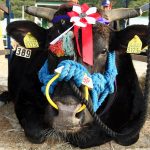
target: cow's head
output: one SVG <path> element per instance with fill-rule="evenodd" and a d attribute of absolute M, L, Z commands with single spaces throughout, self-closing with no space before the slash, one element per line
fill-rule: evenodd
<path fill-rule="evenodd" d="M 68 18 L 68 12 L 72 12 L 72 6 L 63 6 L 54 14 L 53 23 L 53 27 L 49 30 L 45 30 L 38 27 L 30 22 L 22 22 L 21 26 L 17 22 L 13 24 L 8 27 L 8 33 L 16 39 L 20 44 L 24 46 L 23 42 L 23 38 L 29 30 L 35 37 L 41 41 L 48 50 L 48 65 L 49 66 L 45 65 L 48 69 L 49 74 L 53 74 L 59 63 L 65 60 L 72 60 L 83 65 L 87 69 L 90 74 L 97 73 L 104 73 L 106 69 L 108 52 L 116 51 L 117 55 L 124 55 L 126 51 L 128 43 L 135 35 L 138 35 L 143 43 L 143 48 L 146 44 L 146 39 L 144 38 L 147 32 L 147 27 L 142 25 L 132 26 L 125 29 L 121 31 L 115 31 L 107 25 L 100 22 L 98 22 L 92 26 L 93 32 L 93 65 L 90 65 L 84 62 L 82 58 L 79 54 L 77 50 L 77 46 L 76 41 L 74 36 L 69 40 L 73 41 L 74 47 L 74 55 L 62 55 L 58 57 L 58 53 L 53 51 L 53 46 L 49 46 L 50 41 L 51 42 L 60 35 L 73 25 Z M 57 105 L 58 109 L 55 108 L 48 104 L 45 113 L 45 119 L 47 123 L 55 129 L 59 129 L 62 131 L 70 132 L 73 133 L 81 130 L 88 127 L 86 126 L 93 122 L 92 118 L 87 109 L 81 110 L 83 111 L 78 111 L 82 105 L 79 98 L 74 94 L 74 91 L 70 85 L 70 81 L 66 81 L 62 80 L 56 84 L 51 95 L 53 102 Z M 103 17 L 111 22 L 112 21 L 127 18 L 138 16 L 140 13 L 140 11 L 132 9 L 117 9 L 112 11 L 104 12 L 100 10 L 97 12 Z M 49 15 L 50 14 L 47 8 L 45 14 L 43 8 L 41 13 L 39 10 L 39 16 L 46 18 L 50 20 Z M 79 45 L 82 52 L 82 36 L 81 29 L 79 29 L 78 36 Z M 102 113 L 105 108 L 106 102 L 100 109 L 96 109 L 98 114 Z M 84 86 L 80 86 L 79 89 L 84 94 Z M 35 12 L 33 6 L 30 11 L 30 7 L 26 8 L 31 12 Z M 18 26 L 20 27 L 14 28 L 17 30 L 12 29 L 11 26 Z M 91 104 L 92 102 L 90 93 L 89 100 Z M 36 27 L 31 29 L 30 23 L 31 25 Z M 74 34 L 73 28 L 70 31 Z M 117 60 L 115 65 L 118 65 Z M 33 13 L 36 14 L 38 17 L 38 13 Z"/>

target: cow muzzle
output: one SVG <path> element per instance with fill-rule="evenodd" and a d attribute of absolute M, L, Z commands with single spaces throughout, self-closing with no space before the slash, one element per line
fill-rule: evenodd
<path fill-rule="evenodd" d="M 82 104 L 77 97 L 73 96 L 74 95 L 58 96 L 54 96 L 53 99 L 55 102 L 59 109 L 55 109 L 53 106 L 49 105 L 47 106 L 46 115 L 45 113 L 46 117 L 45 120 L 54 130 L 63 132 L 68 133 L 75 133 L 81 131 L 82 129 L 87 127 L 88 125 L 89 124 L 93 122 L 93 118 L 89 112 L 88 109 L 84 109 L 84 110 L 79 112 L 80 107 L 81 109 Z"/>
<path fill-rule="evenodd" d="M 75 132 L 81 129 L 81 124 L 83 119 L 84 113 L 82 112 L 78 112 L 78 111 L 81 106 L 81 104 L 77 104 L 67 105 L 60 102 L 56 102 L 56 103 L 59 108 L 57 116 L 54 117 L 53 121 L 53 125 L 52 125 L 54 129 L 58 129 L 62 131 Z"/>
<path fill-rule="evenodd" d="M 57 106 L 58 105 L 54 103 L 49 95 L 49 91 L 50 85 L 61 75 L 59 73 L 55 75 L 48 83 L 46 87 L 46 90 L 45 91 L 48 102 L 56 109 L 60 108 Z M 86 85 L 84 89 L 85 99 L 88 100 L 88 95 L 89 95 L 88 91 L 88 87 Z M 79 108 L 78 112 L 79 112 L 83 111 L 86 107 L 84 104 Z"/>

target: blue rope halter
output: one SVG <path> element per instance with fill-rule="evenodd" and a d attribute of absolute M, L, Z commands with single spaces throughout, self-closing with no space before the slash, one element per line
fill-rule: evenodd
<path fill-rule="evenodd" d="M 114 92 L 114 84 L 117 73 L 117 70 L 115 62 L 115 53 L 114 51 L 108 53 L 107 64 L 106 70 L 104 74 L 104 75 L 100 73 L 95 73 L 91 75 L 86 68 L 82 65 L 74 61 L 70 60 L 65 60 L 59 63 L 58 67 L 64 66 L 59 78 L 54 82 L 50 88 L 50 93 L 51 95 L 54 91 L 54 89 L 58 82 L 63 80 L 67 82 L 68 81 L 72 78 L 76 85 L 79 87 L 81 86 L 84 75 L 87 74 L 88 77 L 92 78 L 93 84 L 93 88 L 90 93 L 92 98 L 93 106 L 94 111 L 96 112 L 97 110 L 101 105 L 104 101 L 108 94 L 110 94 Z M 43 65 L 38 74 L 40 82 L 44 84 L 43 85 L 41 89 L 43 93 L 44 95 L 45 93 L 45 89 L 48 82 L 53 76 L 54 78 L 54 74 L 50 74 L 48 70 L 48 62 L 47 59 L 44 65 Z"/>

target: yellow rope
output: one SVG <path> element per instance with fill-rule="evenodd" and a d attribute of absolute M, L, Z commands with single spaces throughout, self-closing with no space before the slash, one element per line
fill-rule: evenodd
<path fill-rule="evenodd" d="M 88 87 L 86 85 L 84 88 L 85 99 L 88 101 L 88 95 L 89 95 L 88 91 Z M 82 106 L 78 111 L 78 113 L 82 111 L 86 108 L 86 105 L 84 103 Z"/>
<path fill-rule="evenodd" d="M 47 99 L 51 106 L 52 106 L 56 109 L 58 110 L 58 106 L 54 103 L 49 94 L 49 89 L 52 83 L 58 78 L 59 78 L 60 74 L 57 74 L 47 83 L 45 92 L 46 96 Z M 88 96 L 89 94 L 87 85 L 86 87 L 85 85 L 84 90 L 85 99 L 88 101 Z M 76 112 L 78 113 L 82 111 L 86 108 L 86 106 L 84 103 L 79 110 Z"/>
<path fill-rule="evenodd" d="M 46 97 L 47 99 L 50 104 L 51 105 L 56 109 L 58 110 L 58 106 L 53 102 L 49 95 L 49 89 L 51 85 L 60 75 L 61 74 L 56 74 L 48 83 L 46 86 L 46 91 L 45 89 Z"/>

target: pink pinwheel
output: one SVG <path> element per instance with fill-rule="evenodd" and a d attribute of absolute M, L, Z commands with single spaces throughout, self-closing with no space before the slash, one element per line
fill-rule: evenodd
<path fill-rule="evenodd" d="M 93 65 L 93 41 L 92 28 L 92 24 L 95 24 L 98 19 L 101 18 L 100 14 L 98 13 L 96 13 L 98 8 L 94 7 L 89 8 L 89 7 L 86 3 L 82 5 L 74 5 L 72 11 L 67 13 L 70 18 L 70 22 L 73 22 L 74 24 L 74 33 L 76 41 L 77 47 L 78 52 L 81 57 L 83 58 L 83 62 L 84 62 L 90 65 Z M 81 52 L 79 44 L 78 39 L 78 33 L 80 27 L 82 31 L 82 50 Z"/>
<path fill-rule="evenodd" d="M 71 17 L 70 22 L 74 22 L 76 26 L 82 27 L 86 27 L 88 23 L 89 24 L 95 24 L 97 19 L 100 18 L 100 14 L 96 13 L 97 12 L 97 8 L 96 7 L 92 7 L 88 8 L 90 7 L 86 4 L 84 4 L 80 6 L 79 5 L 75 5 L 73 6 L 73 10 L 72 12 L 68 12 L 68 15 Z"/>

